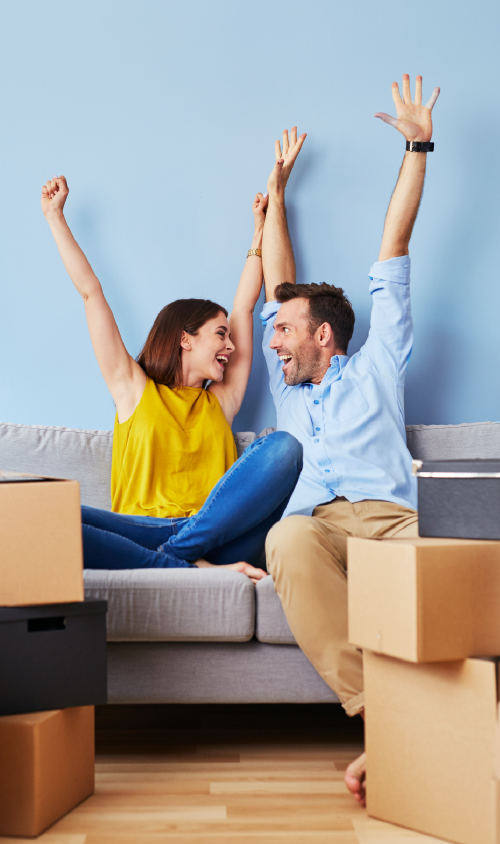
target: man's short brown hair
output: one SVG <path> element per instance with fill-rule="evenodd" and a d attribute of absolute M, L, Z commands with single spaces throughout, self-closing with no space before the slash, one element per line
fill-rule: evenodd
<path fill-rule="evenodd" d="M 306 298 L 309 302 L 309 326 L 312 335 L 318 327 L 325 322 L 329 324 L 333 332 L 336 346 L 346 352 L 354 330 L 355 317 L 352 305 L 344 293 L 343 289 L 326 283 L 296 284 L 287 282 L 277 286 L 275 290 L 275 297 L 278 302 L 283 303 L 295 298 Z"/>

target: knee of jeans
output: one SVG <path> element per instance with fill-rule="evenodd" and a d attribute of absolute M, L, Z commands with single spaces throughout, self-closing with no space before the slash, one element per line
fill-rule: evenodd
<path fill-rule="evenodd" d="M 303 447 L 296 437 L 285 431 L 275 431 L 268 435 L 269 444 L 272 448 L 274 457 L 279 458 L 280 462 L 286 461 L 292 465 L 296 466 L 299 473 L 302 469 L 303 451 Z"/>
<path fill-rule="evenodd" d="M 85 524 L 90 515 L 92 508 L 89 507 L 85 505 L 81 505 L 81 518 L 82 524 Z"/>

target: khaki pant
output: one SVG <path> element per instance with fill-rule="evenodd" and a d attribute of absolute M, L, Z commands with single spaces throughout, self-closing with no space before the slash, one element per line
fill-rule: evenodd
<path fill-rule="evenodd" d="M 266 543 L 267 567 L 272 576 L 289 624 L 298 644 L 325 681 L 337 694 L 348 715 L 356 715 L 364 709 L 362 653 L 348 643 L 347 608 L 347 537 L 386 538 L 418 536 L 418 515 L 416 511 L 390 502 L 365 500 L 353 504 L 343 498 L 337 498 L 333 502 L 317 507 L 311 516 L 294 515 L 287 517 L 273 526 L 268 535 Z"/>

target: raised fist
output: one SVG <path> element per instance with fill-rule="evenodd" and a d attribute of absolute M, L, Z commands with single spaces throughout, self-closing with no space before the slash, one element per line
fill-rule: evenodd
<path fill-rule="evenodd" d="M 268 196 L 258 192 L 253 202 L 252 207 L 256 229 L 259 229 L 263 227 L 265 223 L 266 214 L 268 203 Z"/>
<path fill-rule="evenodd" d="M 47 182 L 42 188 L 41 203 L 42 210 L 45 215 L 50 212 L 57 210 L 62 211 L 69 192 L 67 182 L 64 176 L 55 177 Z"/>

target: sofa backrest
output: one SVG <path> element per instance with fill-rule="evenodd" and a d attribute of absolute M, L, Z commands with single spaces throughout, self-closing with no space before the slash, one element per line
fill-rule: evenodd
<path fill-rule="evenodd" d="M 109 510 L 111 506 L 110 493 L 110 481 L 112 442 L 112 432 L 4 423 L 0 423 L 0 470 L 9 470 L 55 477 L 72 478 L 78 480 L 81 486 L 81 500 L 83 504 Z M 423 459 L 492 458 L 500 458 L 500 423 L 483 422 L 459 425 L 421 425 L 407 426 L 408 447 L 413 457 Z M 242 432 L 234 434 L 239 454 L 257 437 L 253 432 Z M 268 428 L 261 434 L 266 434 L 275 429 Z"/>
<path fill-rule="evenodd" d="M 113 431 L 80 430 L 62 427 L 54 427 L 5 423 L 0 423 L 0 470 L 18 471 L 52 477 L 71 478 L 79 481 L 81 492 L 81 503 L 107 510 L 111 510 L 110 482 Z M 242 432 L 234 434 L 239 456 L 245 447 L 256 439 L 256 434 L 252 432 Z"/>

